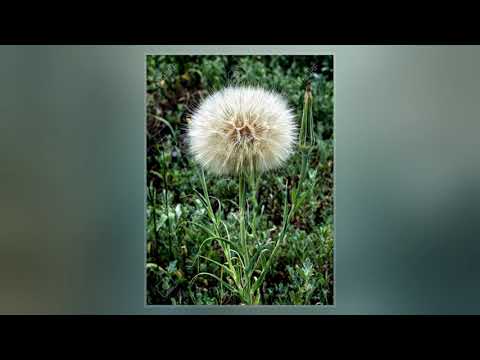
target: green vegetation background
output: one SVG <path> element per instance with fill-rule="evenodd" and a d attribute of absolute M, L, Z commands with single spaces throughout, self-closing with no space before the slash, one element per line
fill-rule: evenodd
<path fill-rule="evenodd" d="M 189 282 L 199 271 L 221 274 L 214 264 L 201 260 L 194 264 L 194 257 L 198 254 L 200 244 L 208 236 L 189 222 L 203 220 L 205 215 L 193 189 L 200 189 L 197 166 L 188 154 L 185 139 L 185 130 L 190 110 L 208 93 L 229 84 L 257 84 L 284 93 L 300 120 L 306 83 L 311 81 L 314 99 L 313 110 L 318 142 L 313 152 L 307 185 L 316 189 L 294 219 L 287 242 L 280 250 L 274 269 L 267 278 L 262 289 L 262 304 L 333 304 L 333 69 L 333 56 L 147 56 L 147 304 L 239 304 L 239 300 L 227 292 L 213 278 L 199 277 L 193 283 Z M 260 223 L 262 236 L 257 241 L 264 242 L 273 237 L 281 221 L 285 178 L 290 185 L 296 181 L 299 168 L 298 156 L 293 156 L 283 168 L 261 176 L 257 202 L 265 207 Z M 235 228 L 236 222 L 234 215 L 238 193 L 238 181 L 233 178 L 214 177 L 207 174 L 208 192 L 222 202 L 225 220 Z M 213 246 L 201 250 L 203 255 L 223 261 L 218 248 Z"/>

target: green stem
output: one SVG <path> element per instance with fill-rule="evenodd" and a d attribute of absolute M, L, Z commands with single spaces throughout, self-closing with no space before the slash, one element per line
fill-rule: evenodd
<path fill-rule="evenodd" d="M 302 155 L 301 170 L 298 182 L 295 190 L 297 194 L 298 195 L 302 189 L 307 173 L 308 165 L 310 156 L 310 152 L 309 149 L 302 149 Z"/>
<path fill-rule="evenodd" d="M 257 220 L 258 206 L 257 194 L 258 192 L 258 186 L 257 175 L 255 171 L 253 171 L 249 174 L 250 190 L 251 188 L 250 195 L 250 200 L 252 205 L 251 208 L 251 219 L 250 224 L 252 231 L 252 235 L 255 240 L 256 238 L 256 233 L 258 218 Z"/>
<path fill-rule="evenodd" d="M 245 224 L 246 200 L 246 184 L 247 176 L 248 174 L 251 185 L 253 184 L 252 180 L 255 174 L 252 173 L 246 174 L 243 170 L 239 175 L 239 211 L 240 233 L 240 243 L 242 244 L 244 255 L 244 260 L 245 262 L 243 272 L 244 270 L 244 285 L 243 301 L 248 304 L 253 304 L 255 296 L 253 291 L 252 291 L 251 274 L 245 272 L 250 266 L 249 262 L 251 261 L 250 253 L 247 241 L 247 233 Z"/>
<path fill-rule="evenodd" d="M 240 171 L 239 178 L 239 211 L 240 233 L 240 242 L 243 246 L 245 257 L 248 258 L 248 249 L 246 237 L 245 222 L 245 208 L 246 200 L 245 177 L 245 173 Z"/>

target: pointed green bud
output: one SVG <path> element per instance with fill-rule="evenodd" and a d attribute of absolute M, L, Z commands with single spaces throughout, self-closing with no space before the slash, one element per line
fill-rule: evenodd
<path fill-rule="evenodd" d="M 299 144 L 301 148 L 307 148 L 315 144 L 315 140 L 313 122 L 313 97 L 310 83 L 308 83 L 306 89 L 304 97 L 304 103 L 303 112 L 301 120 L 300 135 Z"/>

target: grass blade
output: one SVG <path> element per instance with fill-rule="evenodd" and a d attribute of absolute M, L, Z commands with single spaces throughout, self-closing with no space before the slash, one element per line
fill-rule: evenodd
<path fill-rule="evenodd" d="M 193 283 L 196 279 L 198 277 L 204 275 L 212 277 L 219 281 L 221 283 L 229 290 L 233 293 L 238 293 L 238 291 L 229 284 L 217 276 L 213 274 L 206 272 L 201 272 L 197 274 L 190 280 L 190 283 Z"/>

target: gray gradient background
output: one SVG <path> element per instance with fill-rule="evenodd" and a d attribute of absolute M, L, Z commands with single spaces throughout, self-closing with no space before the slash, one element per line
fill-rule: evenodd
<path fill-rule="evenodd" d="M 480 313 L 480 161 L 480 47 L 463 46 L 153 46 L 0 46 L 0 313 L 107 314 L 281 314 L 447 314 Z M 336 298 L 334 307 L 186 307 L 144 307 L 144 207 L 145 161 L 144 71 L 147 54 L 335 54 L 335 162 Z"/>

